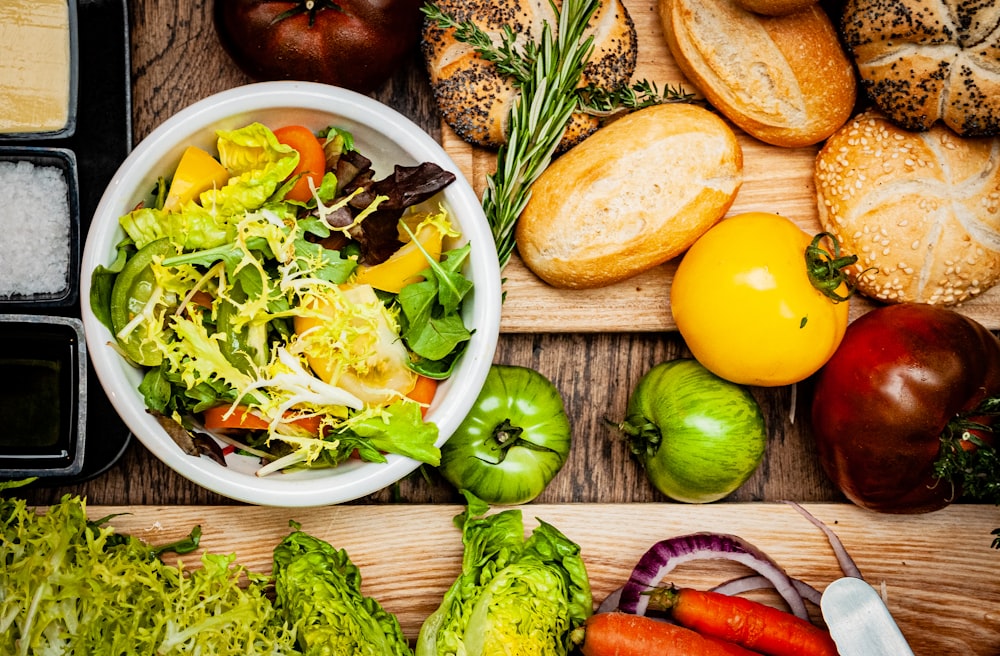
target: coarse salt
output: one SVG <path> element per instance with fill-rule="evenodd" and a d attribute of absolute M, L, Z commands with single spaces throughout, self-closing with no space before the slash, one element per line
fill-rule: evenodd
<path fill-rule="evenodd" d="M 3 198 L 0 202 L 0 299 L 62 292 L 66 289 L 69 279 L 70 253 L 70 216 L 68 202 L 68 185 L 62 170 L 51 166 L 38 166 L 26 161 L 0 161 L 0 187 L 3 191 Z"/>

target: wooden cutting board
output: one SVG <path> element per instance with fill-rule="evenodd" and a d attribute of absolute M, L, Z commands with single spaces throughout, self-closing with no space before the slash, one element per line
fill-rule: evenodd
<path fill-rule="evenodd" d="M 675 329 L 669 306 L 669 288 L 677 263 L 676 259 L 641 275 L 608 287 L 592 290 L 559 290 L 548 286 L 527 269 L 516 255 L 504 270 L 506 296 L 500 329 L 507 333 L 570 332 L 649 332 Z M 789 217 L 812 235 L 820 232 L 813 179 L 813 164 L 819 147 L 783 148 L 765 144 L 736 129 L 744 154 L 744 182 L 730 211 L 730 215 L 748 211 L 769 211 Z M 634 79 L 654 81 L 660 87 L 681 84 L 689 91 L 696 91 L 679 72 L 664 39 L 655 0 L 622 0 L 635 22 L 638 38 L 638 61 Z M 442 144 L 481 197 L 489 174 L 495 170 L 495 152 L 468 145 L 444 124 L 442 135 Z M 1000 285 L 957 309 L 994 330 L 1000 329 L 1000 290 Z M 852 319 L 876 306 L 871 301 L 859 297 L 852 305 Z M 643 177 L 656 177 L 657 171 L 635 172 Z"/>
<path fill-rule="evenodd" d="M 462 550 L 460 534 L 451 521 L 463 508 L 449 505 L 344 505 L 312 509 L 185 506 L 90 506 L 87 513 L 92 519 L 123 513 L 111 520 L 116 529 L 158 545 L 181 538 L 197 524 L 203 528 L 202 548 L 210 553 L 236 554 L 238 562 L 257 572 L 270 573 L 272 548 L 290 531 L 289 519 L 300 523 L 304 531 L 346 550 L 363 575 L 363 591 L 398 616 L 407 637 L 414 639 L 423 620 L 433 611 L 460 570 Z M 909 516 L 879 515 L 848 504 L 806 504 L 807 509 L 837 532 L 869 582 L 880 589 L 916 656 L 997 655 L 1000 651 L 1000 552 L 990 548 L 990 532 L 1000 525 L 1000 507 L 957 505 L 929 515 Z M 612 505 L 574 504 L 522 506 L 526 529 L 531 531 L 540 519 L 548 521 L 581 546 L 597 602 L 622 584 L 641 555 L 659 540 L 700 530 L 740 535 L 769 554 L 792 575 L 820 589 L 841 574 L 825 535 L 787 504 L 718 504 L 695 506 L 669 503 Z M 676 584 L 706 587 L 750 571 L 715 561 L 681 565 L 668 579 Z M 181 559 L 189 567 L 197 566 L 197 556 L 191 553 Z M 761 593 L 755 596 L 777 604 L 774 595 Z"/>

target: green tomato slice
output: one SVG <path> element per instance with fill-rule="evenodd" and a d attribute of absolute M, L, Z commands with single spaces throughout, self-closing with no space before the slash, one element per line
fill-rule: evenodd
<path fill-rule="evenodd" d="M 456 488 L 468 491 L 490 504 L 511 505 L 526 503 L 537 497 L 547 486 L 566 462 L 571 444 L 571 427 L 559 390 L 544 375 L 530 368 L 504 365 L 493 365 L 477 400 L 472 409 L 449 440 L 442 446 L 440 472 Z"/>

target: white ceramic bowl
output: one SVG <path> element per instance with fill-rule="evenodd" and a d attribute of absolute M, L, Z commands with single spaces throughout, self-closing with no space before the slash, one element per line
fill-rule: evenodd
<path fill-rule="evenodd" d="M 225 468 L 208 458 L 185 455 L 147 411 L 137 387 L 143 376 L 108 345 L 114 338 L 89 308 L 91 274 L 97 266 L 111 263 L 116 245 L 124 235 L 117 220 L 148 194 L 158 176 L 171 174 L 186 146 L 193 144 L 214 152 L 216 129 L 235 129 L 256 121 L 275 127 L 297 123 L 317 130 L 333 124 L 353 132 L 358 149 L 371 159 L 378 178 L 390 173 L 394 164 L 414 165 L 429 160 L 456 174 L 457 179 L 442 192 L 443 201 L 471 249 L 465 273 L 475 285 L 464 306 L 465 324 L 474 330 L 469 346 L 451 378 L 440 386 L 426 418 L 439 426 L 439 445 L 444 443 L 465 417 L 477 397 L 493 359 L 499 330 L 501 299 L 501 280 L 494 243 L 478 198 L 453 161 L 429 135 L 399 113 L 364 95 L 321 84 L 294 82 L 268 82 L 231 89 L 198 102 L 165 121 L 134 149 L 113 177 L 98 206 L 88 232 L 81 262 L 81 304 L 89 354 L 101 383 L 115 409 L 135 436 L 165 464 L 197 484 L 233 499 L 253 504 L 292 507 L 327 505 L 349 501 L 374 492 L 401 479 L 419 466 L 418 461 L 390 454 L 387 463 L 350 462 L 334 468 L 255 477 L 256 459 L 230 455 Z"/>

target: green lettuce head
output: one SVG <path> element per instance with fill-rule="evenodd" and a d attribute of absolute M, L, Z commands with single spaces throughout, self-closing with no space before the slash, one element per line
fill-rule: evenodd
<path fill-rule="evenodd" d="M 411 651 L 396 617 L 383 609 L 377 601 L 361 594 L 361 572 L 350 560 L 345 550 L 337 549 L 325 542 L 300 531 L 295 531 L 274 549 L 274 571 L 277 613 L 296 631 L 300 648 L 305 656 L 411 656 Z"/>
<path fill-rule="evenodd" d="M 415 656 L 562 656 L 568 653 L 568 636 L 572 630 L 583 623 L 592 612 L 592 597 L 587 573 L 578 546 L 554 527 L 542 521 L 529 537 L 525 539 L 521 510 L 509 509 L 484 518 L 487 505 L 468 494 L 470 504 L 465 513 L 456 517 L 456 524 L 462 529 L 464 549 L 462 573 L 449 589 L 440 606 L 421 626 Z"/>

